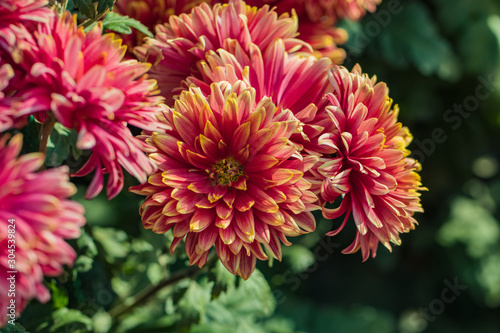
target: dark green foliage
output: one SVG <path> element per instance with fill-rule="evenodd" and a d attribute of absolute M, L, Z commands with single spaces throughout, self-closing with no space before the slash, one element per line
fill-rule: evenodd
<path fill-rule="evenodd" d="M 94 19 L 99 16 L 103 14 L 108 10 L 111 11 L 116 0 L 68 0 L 68 9 L 77 9 L 80 14 L 90 19 Z M 95 5 L 97 2 L 97 6 Z"/>
<path fill-rule="evenodd" d="M 50 135 L 47 145 L 47 150 L 45 164 L 52 167 L 58 166 L 62 164 L 69 156 L 72 152 L 72 158 L 76 160 L 81 156 L 82 152 L 77 147 L 76 149 L 77 134 L 76 130 L 72 129 L 71 130 L 65 127 L 59 123 L 56 123 Z"/>
<path fill-rule="evenodd" d="M 97 13 L 94 5 L 93 4 L 94 1 L 90 0 L 73 0 L 74 7 L 84 16 L 90 19 L 95 19 L 97 15 Z"/>

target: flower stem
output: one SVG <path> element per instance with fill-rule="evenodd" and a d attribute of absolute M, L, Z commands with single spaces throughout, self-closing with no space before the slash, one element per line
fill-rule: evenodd
<path fill-rule="evenodd" d="M 45 156 L 47 149 L 48 139 L 54 127 L 56 121 L 54 116 L 50 114 L 49 119 L 48 119 L 43 123 L 41 131 L 41 136 L 39 148 L 39 152 L 42 152 Z"/>
<path fill-rule="evenodd" d="M 85 29 L 89 28 L 92 24 L 98 21 L 102 18 L 109 12 L 109 8 L 106 9 L 106 10 L 94 18 L 92 19 L 88 19 L 79 25 L 81 26 Z"/>
<path fill-rule="evenodd" d="M 113 321 L 117 318 L 129 312 L 135 308 L 147 302 L 152 297 L 158 294 L 161 289 L 174 284 L 186 278 L 193 279 L 207 268 L 211 266 L 217 257 L 218 256 L 212 255 L 207 261 L 204 267 L 200 269 L 196 266 L 192 266 L 176 272 L 169 277 L 161 281 L 156 285 L 143 290 L 133 297 L 134 299 L 132 303 L 128 304 L 124 301 L 118 303 L 118 305 L 112 308 L 109 313 Z"/>

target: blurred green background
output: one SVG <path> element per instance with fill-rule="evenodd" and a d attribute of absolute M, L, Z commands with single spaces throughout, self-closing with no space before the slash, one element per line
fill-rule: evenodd
<path fill-rule="evenodd" d="M 340 22 L 351 36 L 345 47 L 348 54 L 345 65 L 349 69 L 359 61 L 365 73 L 374 74 L 389 85 L 391 96 L 400 107 L 400 121 L 411 129 L 415 140 L 410 147 L 423 166 L 421 174 L 424 186 L 430 189 L 421 196 L 425 213 L 416 215 L 419 225 L 416 230 L 402 236 L 403 246 L 393 248 L 392 253 L 380 246 L 376 258 L 362 263 L 360 254 L 344 255 L 339 252 L 349 245 L 354 236 L 354 227 L 346 228 L 338 237 L 326 239 L 322 235 L 341 222 L 318 219 L 318 232 L 294 240 L 294 246 L 284 249 L 284 262 L 261 263 L 251 279 L 244 283 L 226 272 L 219 264 L 161 290 L 145 305 L 134 308 L 122 315 L 117 314 L 117 307 L 127 307 L 141 291 L 186 268 L 188 261 L 181 246 L 174 257 L 167 252 L 171 235 L 157 235 L 142 228 L 138 211 L 141 198 L 126 192 L 109 203 L 103 195 L 88 203 L 82 199 L 85 187 L 80 187 L 78 199 L 86 205 L 88 222 L 83 237 L 72 243 L 81 254 L 74 266 L 61 277 L 48 280 L 53 296 L 48 306 L 32 302 L 18 322 L 31 332 L 290 332 L 371 332 L 375 333 L 462 332 L 500 332 L 500 175 L 499 170 L 500 148 L 500 3 L 496 0 L 456 0 L 400 1 L 384 0 L 376 13 L 367 15 L 361 22 Z"/>

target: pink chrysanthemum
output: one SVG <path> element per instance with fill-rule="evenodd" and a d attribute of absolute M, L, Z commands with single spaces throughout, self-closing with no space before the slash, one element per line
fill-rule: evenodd
<path fill-rule="evenodd" d="M 14 75 L 14 73 L 11 66 L 7 64 L 3 64 L 0 58 L 0 133 L 14 126 L 15 113 L 12 104 L 12 100 L 6 97 L 3 91 L 7 87 L 10 80 Z"/>
<path fill-rule="evenodd" d="M 118 194 L 123 186 L 123 176 L 121 166 L 141 182 L 145 182 L 148 175 L 155 171 L 155 166 L 144 153 L 148 148 L 143 142 L 133 137 L 126 124 L 149 130 L 155 130 L 155 112 L 159 110 L 160 97 L 155 96 L 156 82 L 145 78 L 150 64 L 139 63 L 135 60 L 122 61 L 126 48 L 120 44 L 120 40 L 114 40 L 112 34 L 102 35 L 100 24 L 87 33 L 76 26 L 76 19 L 67 12 L 61 17 L 51 19 L 49 24 L 40 24 L 34 38 L 37 43 L 26 52 L 22 66 L 26 74 L 17 84 L 18 94 L 25 101 L 23 113 L 37 113 L 36 117 L 43 122 L 53 115 L 63 126 L 76 129 L 78 133 L 77 147 L 81 149 L 89 149 L 93 151 L 88 162 L 74 175 L 82 176 L 97 170 L 85 197 L 90 198 L 96 196 L 103 188 L 103 173 L 109 173 L 107 194 L 110 199 Z"/>
<path fill-rule="evenodd" d="M 337 46 L 344 44 L 348 39 L 348 35 L 346 31 L 331 24 L 327 24 L 323 22 L 312 22 L 308 20 L 299 20 L 299 38 L 310 44 L 314 51 L 315 56 L 320 57 L 326 57 L 331 59 L 336 64 L 342 64 L 346 57 L 346 53 L 344 49 Z"/>
<path fill-rule="evenodd" d="M 332 65 L 330 60 L 326 58 L 318 59 L 312 56 L 306 56 L 287 53 L 285 41 L 281 39 L 276 39 L 267 46 L 265 52 L 261 52 L 258 46 L 252 43 L 247 46 L 251 57 L 248 57 L 240 45 L 235 45 L 234 54 L 226 50 L 208 51 L 205 55 L 206 60 L 197 62 L 197 76 L 189 76 L 183 84 L 184 89 L 193 85 L 201 88 L 207 95 L 210 91 L 210 83 L 224 81 L 231 83 L 241 80 L 256 90 L 256 99 L 260 100 L 266 96 L 271 98 L 274 104 L 282 109 L 289 109 L 297 115 L 313 104 L 318 105 L 324 100 L 325 105 L 324 95 L 328 92 L 332 91 L 326 73 Z M 305 86 L 303 82 L 309 83 Z"/>
<path fill-rule="evenodd" d="M 294 9 L 299 17 L 303 17 L 308 19 L 312 22 L 322 22 L 335 23 L 340 19 L 346 18 L 351 20 L 356 21 L 363 17 L 367 12 L 374 12 L 382 0 L 249 0 L 249 4 L 257 6 L 261 6 L 268 3 L 271 6 L 276 6 L 279 13 L 288 12 Z"/>
<path fill-rule="evenodd" d="M 156 25 L 168 22 L 169 17 L 172 15 L 178 15 L 190 12 L 192 8 L 201 3 L 211 1 L 195 0 L 121 0 L 116 2 L 113 8 L 113 11 L 119 14 L 128 16 L 139 21 L 147 27 L 150 31 L 154 32 Z M 127 45 L 129 51 L 131 52 L 135 46 L 139 46 L 143 44 L 144 34 L 134 30 L 132 34 L 128 35 L 124 34 L 120 35 L 125 45 Z"/>
<path fill-rule="evenodd" d="M 317 191 L 321 201 L 333 203 L 340 195 L 343 199 L 337 209 L 324 208 L 323 213 L 326 218 L 335 219 L 346 213 L 342 226 L 328 234 L 333 236 L 342 230 L 351 214 L 357 226 L 355 241 L 342 253 L 353 253 L 361 248 L 363 260 L 367 259 L 371 253 L 374 258 L 379 241 L 391 250 L 389 242 L 400 244 L 399 233 L 410 232 L 417 223 L 412 214 L 422 211 L 418 190 L 423 190 L 418 173 L 420 166 L 418 162 L 407 156 L 411 153 L 406 149 L 412 138 L 407 128 L 397 122 L 398 106 L 391 109 L 392 101 L 388 96 L 387 86 L 383 83 L 376 83 L 376 79 L 361 73 L 361 68 L 357 65 L 350 74 L 345 68 L 334 67 L 329 73 L 330 81 L 334 91 L 326 96 L 330 105 L 326 108 L 335 127 L 333 131 L 323 134 L 319 139 L 320 145 L 330 150 L 329 155 L 324 154 L 312 171 L 316 178 L 322 181 Z"/>
<path fill-rule="evenodd" d="M 171 102 L 183 80 L 192 75 L 200 77 L 197 68 L 197 63 L 201 60 L 205 60 L 207 52 L 223 49 L 233 54 L 238 50 L 251 60 L 253 56 L 251 45 L 256 46 L 260 53 L 265 53 L 268 47 L 274 40 L 279 38 L 283 39 L 286 51 L 291 53 L 311 46 L 295 38 L 297 31 L 297 20 L 295 16 L 289 17 L 287 13 L 279 16 L 267 6 L 260 8 L 247 6 L 243 1 L 236 0 L 226 4 L 216 4 L 213 8 L 205 3 L 194 8 L 190 14 L 183 14 L 179 16 L 171 16 L 168 24 L 157 26 L 155 39 L 146 39 L 146 43 L 134 51 L 140 60 L 156 60 L 157 65 L 151 69 L 151 76 L 156 79 L 163 96 L 167 97 L 167 102 Z"/>
<path fill-rule="evenodd" d="M 0 57 L 4 51 L 16 62 L 21 61 L 21 55 L 18 48 L 19 42 L 26 38 L 34 27 L 36 22 L 48 22 L 49 18 L 55 14 L 45 5 L 49 4 L 47 0 L 2 0 L 0 3 Z"/>
<path fill-rule="evenodd" d="M 281 261 L 281 242 L 289 246 L 286 236 L 294 236 L 315 230 L 315 221 L 311 211 L 320 208 L 314 204 L 318 198 L 307 189 L 312 185 L 301 176 L 318 160 L 311 156 L 301 159 L 289 138 L 299 125 L 289 110 L 279 111 L 268 97 L 256 102 L 255 90 L 240 80 L 232 85 L 227 82 L 212 83 L 210 93 L 207 97 L 197 87 L 182 92 L 173 109 L 167 109 L 164 114 L 165 131 L 147 136 L 146 142 L 159 150 L 149 156 L 159 165 L 159 172 L 151 176 L 146 184 L 133 187 L 132 192 L 148 196 L 140 209 L 144 226 L 158 233 L 163 233 L 173 228 L 174 240 L 171 247 L 172 252 L 185 237 L 185 247 L 191 263 L 203 266 L 210 250 L 213 244 L 221 261 L 229 271 L 247 279 L 254 270 L 257 258 L 261 260 L 268 259 L 261 246 L 265 247 L 269 255 Z"/>
<path fill-rule="evenodd" d="M 334 63 L 340 64 L 344 61 L 346 54 L 344 50 L 337 46 L 344 44 L 347 40 L 347 32 L 343 29 L 339 28 L 335 26 L 339 19 L 347 18 L 356 21 L 363 17 L 367 12 L 374 12 L 382 0 L 248 0 L 249 5 L 260 6 L 267 3 L 271 6 L 276 6 L 276 10 L 279 14 L 296 11 L 299 22 L 299 38 L 305 41 L 311 45 L 318 56 L 323 56 L 331 58 Z"/>
<path fill-rule="evenodd" d="M 297 144 L 302 153 L 318 156 L 325 152 L 325 148 L 318 145 L 318 138 L 323 132 L 332 130 L 334 126 L 325 109 L 327 103 L 326 94 L 333 91 L 328 79 L 327 73 L 333 62 L 326 58 L 317 59 L 313 56 L 305 56 L 294 54 L 289 55 L 286 51 L 284 41 L 276 38 L 267 48 L 265 53 L 261 54 L 257 46 L 253 44 L 248 45 L 252 58 L 247 58 L 237 45 L 234 55 L 220 48 L 217 52 L 211 51 L 207 52 L 205 60 L 198 62 L 198 69 L 201 79 L 191 76 L 183 83 L 183 87 L 195 86 L 200 88 L 205 94 L 210 94 L 210 86 L 212 82 L 226 81 L 232 84 L 241 79 L 256 90 L 256 99 L 259 100 L 265 97 L 270 97 L 278 109 L 282 110 L 289 109 L 300 122 L 298 129 L 291 137 L 292 141 Z M 302 84 L 307 81 L 307 85 Z"/>
<path fill-rule="evenodd" d="M 376 8 L 383 0 L 338 0 L 334 1 L 333 8 L 335 8 L 336 16 L 339 18 L 346 18 L 351 20 L 356 21 L 362 18 L 368 12 L 375 13 Z M 319 4 L 324 1 L 318 0 Z"/>
<path fill-rule="evenodd" d="M 0 325 L 6 322 L 7 307 L 12 303 L 9 295 L 10 281 L 6 278 L 15 275 L 15 303 L 16 317 L 21 313 L 29 300 L 35 298 L 42 302 L 47 302 L 51 297 L 43 282 L 43 276 L 58 276 L 63 270 L 63 265 L 71 265 L 76 257 L 74 250 L 63 240 L 80 237 L 80 228 L 85 223 L 83 206 L 67 199 L 76 192 L 75 186 L 69 182 L 67 166 L 36 172 L 43 165 L 44 157 L 42 153 L 33 153 L 18 157 L 22 144 L 22 135 L 17 135 L 6 144 L 7 136 L 0 139 L 0 303 Z M 18 273 L 8 273 L 14 271 Z"/>

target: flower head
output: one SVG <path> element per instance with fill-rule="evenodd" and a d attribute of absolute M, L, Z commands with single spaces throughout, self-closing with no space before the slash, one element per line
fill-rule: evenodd
<path fill-rule="evenodd" d="M 326 108 L 336 129 L 321 135 L 318 143 L 327 150 L 320 159 L 319 163 L 311 171 L 321 182 L 315 189 L 324 205 L 327 201 L 332 203 L 342 195 L 340 206 L 334 209 L 324 208 L 323 215 L 327 218 L 335 219 L 346 213 L 344 221 L 338 229 L 328 234 L 334 235 L 341 231 L 351 214 L 357 226 L 357 232 L 354 242 L 343 253 L 353 253 L 361 248 L 364 261 L 368 258 L 371 252 L 374 258 L 379 241 L 391 250 L 390 242 L 400 245 L 399 233 L 411 231 L 417 223 L 412 214 L 422 211 L 418 191 L 426 189 L 421 186 L 419 174 L 420 164 L 409 156 L 410 152 L 406 149 L 412 138 L 407 128 L 397 122 L 398 107 L 392 108 L 392 101 L 388 96 L 387 86 L 383 83 L 376 83 L 376 77 L 370 78 L 361 72 L 361 68 L 357 66 L 350 73 L 344 68 L 335 67 L 329 73 L 330 81 L 334 91 L 326 96 L 330 104 Z"/>
<path fill-rule="evenodd" d="M 267 3 L 271 6 L 276 6 L 276 10 L 279 14 L 294 11 L 297 13 L 299 24 L 298 32 L 300 33 L 299 38 L 310 44 L 314 50 L 317 56 L 323 56 L 331 58 L 334 63 L 340 64 L 344 61 L 346 54 L 344 50 L 337 46 L 344 44 L 347 40 L 347 32 L 343 29 L 335 26 L 338 21 L 345 18 L 356 21 L 365 15 L 367 11 L 374 12 L 381 0 L 277 0 L 248 0 L 249 5 L 260 6 Z"/>
<path fill-rule="evenodd" d="M 76 192 L 75 186 L 69 182 L 67 166 L 36 172 L 43 165 L 44 157 L 42 153 L 33 153 L 18 157 L 22 144 L 22 135 L 16 135 L 6 144 L 7 138 L 5 134 L 0 140 L 0 264 L 1 268 L 0 273 L 0 325 L 5 323 L 7 307 L 10 303 L 8 277 L 14 274 L 16 287 L 15 300 L 17 315 L 23 310 L 29 300 L 35 298 L 42 302 L 47 302 L 51 297 L 43 282 L 43 276 L 56 276 L 62 273 L 63 265 L 71 265 L 76 257 L 74 250 L 63 240 L 80 237 L 80 229 L 85 223 L 83 207 L 79 204 L 66 199 Z M 15 257 L 15 263 L 8 260 Z M 7 273 L 15 270 L 18 273 Z"/>
<path fill-rule="evenodd" d="M 188 77 L 183 84 L 184 89 L 193 86 L 198 87 L 206 94 L 210 94 L 210 86 L 212 82 L 226 81 L 232 84 L 240 79 L 256 90 L 256 99 L 259 100 L 265 97 L 269 97 L 279 110 L 290 110 L 300 123 L 295 133 L 291 135 L 291 140 L 298 146 L 302 153 L 320 156 L 324 148 L 318 145 L 318 139 L 323 132 L 332 130 L 333 125 L 325 109 L 328 103 L 325 95 L 333 90 L 329 82 L 327 72 L 333 63 L 327 58 L 318 59 L 311 55 L 287 54 L 283 40 L 277 38 L 267 48 L 263 55 L 255 44 L 250 44 L 249 49 L 252 55 L 251 59 L 237 46 L 233 55 L 227 51 L 220 49 L 216 52 L 212 51 L 207 52 L 206 59 L 197 63 L 200 78 L 193 76 Z"/>
<path fill-rule="evenodd" d="M 14 75 L 13 68 L 8 64 L 3 64 L 0 58 L 0 133 L 10 128 L 14 125 L 16 115 L 14 109 L 13 104 L 11 99 L 5 96 L 4 90 L 8 85 L 10 80 Z"/>
<path fill-rule="evenodd" d="M 248 0 L 248 3 L 255 6 L 260 6 L 264 4 L 268 4 L 272 6 L 277 6 L 277 13 L 290 12 L 292 9 L 296 11 L 299 18 L 306 18 L 312 22 L 327 22 L 330 24 L 334 24 L 340 19 L 346 18 L 351 20 L 356 21 L 365 15 L 367 11 L 372 12 L 376 11 L 376 6 L 380 4 L 382 0 L 296 0 Z"/>
<path fill-rule="evenodd" d="M 113 11 L 119 14 L 128 16 L 139 21 L 147 27 L 151 31 L 155 31 L 155 25 L 166 23 L 171 15 L 178 15 L 190 12 L 193 7 L 203 2 L 208 2 L 210 1 L 196 0 L 121 0 L 116 2 L 113 8 Z M 130 52 L 135 46 L 139 46 L 143 44 L 144 34 L 134 30 L 132 34 L 128 35 L 122 34 L 121 37 Z"/>
<path fill-rule="evenodd" d="M 21 55 L 18 47 L 20 42 L 28 36 L 30 31 L 35 27 L 36 22 L 47 22 L 55 14 L 45 5 L 49 4 L 47 0 L 2 0 L 0 3 L 0 57 L 4 52 L 16 62 L 21 61 Z"/>
<path fill-rule="evenodd" d="M 344 49 L 338 46 L 345 43 L 348 39 L 348 35 L 346 30 L 337 27 L 331 24 L 327 24 L 323 22 L 313 22 L 306 19 L 299 22 L 299 38 L 310 44 L 314 51 L 315 56 L 320 57 L 326 57 L 331 59 L 336 64 L 342 64 L 346 57 L 346 53 Z"/>
<path fill-rule="evenodd" d="M 159 109 L 160 97 L 154 96 L 157 83 L 153 80 L 147 80 L 145 74 L 148 70 L 150 65 L 140 63 L 135 60 L 121 61 L 126 48 L 111 34 L 102 34 L 100 24 L 88 32 L 76 27 L 76 17 L 66 12 L 61 18 L 53 17 L 48 24 L 40 24 L 35 35 L 36 44 L 26 51 L 22 65 L 25 75 L 22 81 L 17 82 L 17 95 L 24 99 L 23 114 L 36 113 L 37 119 L 44 121 L 51 116 L 67 128 L 75 128 L 78 133 L 77 148 L 82 149 L 93 150 L 88 162 L 74 175 L 81 176 L 97 170 L 87 193 L 87 198 L 92 198 L 100 192 L 103 186 L 103 173 L 109 173 L 107 192 L 109 199 L 117 195 L 123 186 L 122 166 L 141 182 L 145 182 L 148 175 L 155 171 L 155 166 L 144 153 L 148 149 L 143 142 L 133 137 L 126 124 L 149 130 L 154 130 L 155 119 L 154 115 Z"/>
<path fill-rule="evenodd" d="M 375 13 L 376 8 L 381 2 L 383 0 L 337 0 L 335 4 L 332 6 L 335 10 L 337 18 L 345 18 L 349 19 L 353 21 L 357 21 L 361 19 L 368 12 Z"/>
<path fill-rule="evenodd" d="M 159 172 L 149 177 L 148 183 L 131 188 L 133 192 L 148 196 L 140 209 L 144 226 L 160 234 L 173 228 L 174 240 L 171 247 L 172 252 L 185 237 L 185 247 L 191 263 L 202 266 L 206 261 L 209 250 L 214 245 L 221 261 L 229 271 L 247 279 L 254 270 L 257 258 L 261 260 L 269 259 L 262 249 L 262 244 L 269 255 L 281 260 L 281 242 L 289 246 L 286 236 L 294 236 L 315 230 L 315 220 L 310 211 L 320 208 L 314 204 L 318 198 L 307 189 L 312 185 L 301 176 L 316 162 L 317 158 L 310 156 L 302 159 L 298 154 L 296 147 L 289 139 L 299 124 L 289 110 L 278 110 L 267 96 L 259 101 L 253 88 L 248 88 L 244 81 L 237 81 L 233 84 L 222 82 L 211 84 L 209 95 L 204 95 L 198 87 L 181 93 L 173 109 L 167 109 L 163 116 L 165 132 L 158 132 L 146 137 L 146 142 L 158 149 L 149 156 L 158 164 Z"/>
<path fill-rule="evenodd" d="M 194 8 L 190 14 L 182 14 L 178 16 L 171 16 L 168 23 L 156 26 L 156 34 L 154 39 L 148 38 L 144 44 L 134 50 L 140 60 L 155 60 L 156 65 L 150 70 L 150 75 L 157 80 L 163 96 L 167 97 L 167 102 L 171 102 L 183 80 L 192 75 L 199 77 L 197 66 L 198 61 L 205 60 L 208 52 L 223 49 L 232 54 L 243 52 L 241 56 L 252 60 L 256 49 L 263 54 L 275 39 L 283 39 L 286 52 L 292 53 L 304 48 L 311 48 L 305 43 L 295 38 L 298 24 L 295 16 L 289 17 L 288 13 L 280 16 L 266 5 L 261 8 L 247 6 L 243 1 L 236 0 L 226 4 L 217 4 L 212 7 L 204 3 Z"/>

